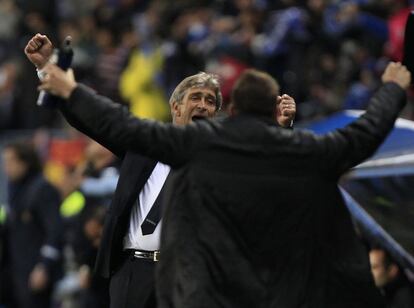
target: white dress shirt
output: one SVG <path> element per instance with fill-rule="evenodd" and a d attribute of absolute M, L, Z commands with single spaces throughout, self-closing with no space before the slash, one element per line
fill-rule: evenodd
<path fill-rule="evenodd" d="M 129 227 L 127 234 L 125 235 L 123 243 L 124 249 L 136 249 L 150 251 L 159 250 L 160 246 L 160 237 L 162 221 L 158 223 L 155 230 L 152 234 L 144 235 L 142 234 L 141 225 L 145 218 L 149 212 L 162 188 L 167 177 L 170 171 L 170 167 L 159 162 L 158 162 L 139 195 L 139 207 L 137 202 L 135 203 L 131 211 Z"/>

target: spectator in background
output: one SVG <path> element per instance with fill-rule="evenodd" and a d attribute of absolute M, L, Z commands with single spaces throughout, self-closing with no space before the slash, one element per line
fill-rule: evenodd
<path fill-rule="evenodd" d="M 126 65 L 130 51 L 128 47 L 121 44 L 122 40 L 123 32 L 117 33 L 110 27 L 99 27 L 96 32 L 96 41 L 99 52 L 97 55 L 94 72 L 94 88 L 101 93 L 117 101 L 121 101 L 120 97 L 119 89 L 120 75 Z"/>
<path fill-rule="evenodd" d="M 165 57 L 156 33 L 160 21 L 159 2 L 155 1 L 145 12 L 136 16 L 133 21 L 133 29 L 125 30 L 124 46 L 126 42 L 135 43 L 135 46 L 131 50 L 128 62 L 119 79 L 119 88 L 122 98 L 129 103 L 130 110 L 134 115 L 145 118 L 150 118 L 165 121 L 169 120 L 170 114 L 163 86 L 162 79 Z M 135 33 L 135 38 L 127 33 L 128 32 Z M 118 100 L 116 98 L 109 96 L 112 99 Z"/>
<path fill-rule="evenodd" d="M 82 172 L 80 181 L 79 188 L 85 196 L 87 198 L 98 198 L 103 201 L 105 200 L 109 201 L 115 191 L 119 176 L 119 162 L 116 156 L 106 148 L 94 141 L 91 141 L 86 148 L 85 155 L 86 153 L 86 164 L 85 168 Z"/>
<path fill-rule="evenodd" d="M 192 25 L 197 19 L 200 24 L 200 19 L 193 17 L 197 15 L 194 10 L 190 10 L 187 6 L 183 5 L 180 6 L 172 3 L 171 7 L 164 15 L 165 23 L 161 24 L 168 35 L 164 47 L 166 54 L 165 65 L 163 75 L 165 85 L 167 93 L 171 94 L 174 90 L 177 84 L 186 77 L 194 74 L 205 69 L 204 57 L 191 47 L 191 41 L 189 33 L 191 32 Z M 204 31 L 205 27 L 200 26 Z"/>
<path fill-rule="evenodd" d="M 360 74 L 360 78 L 357 82 L 353 83 L 348 92 L 345 98 L 343 109 L 365 109 L 370 98 L 374 92 L 376 85 L 374 81 L 375 80 L 373 74 L 370 70 L 365 68 L 361 70 Z"/>
<path fill-rule="evenodd" d="M 414 308 L 414 288 L 407 279 L 399 265 L 393 261 L 391 257 L 384 249 L 375 247 L 371 250 L 369 255 L 370 257 L 371 269 L 376 286 L 381 289 L 382 292 L 386 299 L 387 308 Z"/>
<path fill-rule="evenodd" d="M 116 185 L 117 175 L 112 176 L 112 171 L 106 175 L 107 179 L 89 178 L 93 183 L 87 184 L 92 187 L 91 195 L 86 195 L 80 188 L 83 181 L 83 166 L 77 169 L 67 168 L 66 173 L 59 185 L 60 190 L 64 199 L 60 207 L 60 211 L 65 227 L 65 262 L 66 272 L 63 279 L 59 281 L 56 297 L 61 301 L 70 301 L 75 307 L 84 308 L 100 308 L 109 307 L 108 289 L 107 281 L 96 275 L 91 275 L 101 237 L 104 216 L 107 210 L 109 200 L 113 193 L 112 184 L 108 187 L 107 180 Z M 88 156 L 92 155 L 103 154 L 100 158 L 94 160 L 94 165 L 106 166 L 107 158 L 112 159 L 113 155 L 101 146 L 93 142 L 87 147 Z M 94 170 L 93 165 L 88 172 L 98 176 L 102 170 Z M 94 147 L 97 151 L 90 151 Z"/>
<path fill-rule="evenodd" d="M 81 290 L 80 299 L 80 308 L 102 308 L 109 307 L 108 285 L 107 281 L 92 273 L 96 257 L 101 240 L 104 225 L 104 221 L 107 210 L 107 205 L 96 205 L 98 206 L 93 206 L 84 213 L 83 234 L 87 240 L 89 254 L 84 256 L 84 258 L 77 260 L 80 265 L 79 272 L 79 278 Z"/>
<path fill-rule="evenodd" d="M 51 295 L 55 281 L 60 273 L 62 229 L 62 223 L 59 213 L 60 196 L 57 190 L 45 180 L 42 174 L 42 166 L 38 156 L 33 147 L 26 142 L 14 142 L 6 146 L 3 151 L 3 166 L 9 182 L 8 209 L 6 224 L 8 245 L 7 249 L 14 294 L 19 308 L 50 307 Z"/>
<path fill-rule="evenodd" d="M 107 211 L 108 205 L 84 199 L 84 203 L 78 212 L 74 213 L 70 216 L 65 215 L 65 220 L 67 228 L 66 232 L 67 236 L 65 252 L 66 252 L 66 266 L 68 269 L 63 279 L 59 281 L 57 292 L 55 294 L 58 299 L 62 301 L 70 301 L 74 307 L 83 308 L 104 308 L 110 305 L 108 290 L 108 280 L 104 279 L 98 275 L 93 275 L 93 269 L 102 235 L 105 215 Z M 67 199 L 66 202 L 74 202 Z M 73 194 L 71 198 L 75 198 Z"/>
<path fill-rule="evenodd" d="M 13 53 L 13 49 L 16 48 L 16 44 L 18 39 L 18 32 L 17 34 L 19 20 L 21 13 L 18 9 L 14 0 L 4 0 L 0 2 L 0 60 L 1 62 L 4 58 Z"/>

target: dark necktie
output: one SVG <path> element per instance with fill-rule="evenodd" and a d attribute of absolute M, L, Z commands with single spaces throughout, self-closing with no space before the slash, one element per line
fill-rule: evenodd
<path fill-rule="evenodd" d="M 163 186 L 154 203 L 142 224 L 141 225 L 142 234 L 145 235 L 152 234 L 155 230 L 156 227 L 161 219 L 162 208 L 163 204 L 163 199 L 165 183 L 167 182 L 168 176 L 167 177 L 167 178 L 163 185 Z"/>

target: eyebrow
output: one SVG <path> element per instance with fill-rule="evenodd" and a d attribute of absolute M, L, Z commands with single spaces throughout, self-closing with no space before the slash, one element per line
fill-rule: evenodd
<path fill-rule="evenodd" d="M 195 95 L 199 95 L 197 96 L 203 95 L 203 92 L 199 91 L 198 92 L 194 92 L 190 94 L 190 96 Z M 217 98 L 213 95 L 209 93 L 208 92 L 205 96 L 209 98 L 211 98 L 215 99 Z"/>

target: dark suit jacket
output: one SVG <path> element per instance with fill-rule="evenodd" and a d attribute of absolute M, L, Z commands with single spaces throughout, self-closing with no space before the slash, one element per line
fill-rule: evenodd
<path fill-rule="evenodd" d="M 170 165 L 174 170 L 170 187 L 166 198 L 168 206 L 165 213 L 162 240 L 162 253 L 157 280 L 159 307 L 199 308 L 224 307 L 298 307 L 333 308 L 382 307 L 382 302 L 372 280 L 367 252 L 355 235 L 349 215 L 337 186 L 337 180 L 347 170 L 372 155 L 392 128 L 395 120 L 405 101 L 405 92 L 395 83 L 384 84 L 371 101 L 366 113 L 346 127 L 322 136 L 299 130 L 283 130 L 258 117 L 242 115 L 220 121 L 201 121 L 182 127 L 134 118 L 119 106 L 80 85 L 75 89 L 67 104 L 68 112 L 90 127 L 95 127 L 102 136 L 108 136 L 124 147 Z"/>
<path fill-rule="evenodd" d="M 112 200 L 108 214 L 105 222 L 103 234 L 96 261 L 95 272 L 99 273 L 102 277 L 108 278 L 116 269 L 120 263 L 123 249 L 123 238 L 128 229 L 131 211 L 141 191 L 155 167 L 157 161 L 129 150 L 125 146 L 110 135 L 102 134 L 100 128 L 89 125 L 83 123 L 81 118 L 71 113 L 67 105 L 60 105 L 61 112 L 71 125 L 98 142 L 110 150 L 119 157 L 123 159 L 118 184 Z"/>
<path fill-rule="evenodd" d="M 152 172 L 157 162 L 154 160 L 125 149 L 121 144 L 117 145 L 117 140 L 106 134 L 100 134 L 99 130 L 84 124 L 79 119 L 72 115 L 65 105 L 62 105 L 60 109 L 70 124 L 85 134 L 94 139 L 110 150 L 119 157 L 123 159 L 118 182 L 105 222 L 103 233 L 97 256 L 95 267 L 95 272 L 101 276 L 106 278 L 110 277 L 120 264 L 122 256 L 123 246 L 123 238 L 128 230 L 131 210 L 144 186 Z"/>
<path fill-rule="evenodd" d="M 120 175 L 115 193 L 105 222 L 103 234 L 97 257 L 95 269 L 101 276 L 108 277 L 114 272 L 119 265 L 121 260 L 123 248 L 123 239 L 127 231 L 129 226 L 131 209 L 137 200 L 139 194 L 152 172 L 157 162 L 146 157 L 131 152 L 127 152 L 123 161 L 121 168 Z"/>

